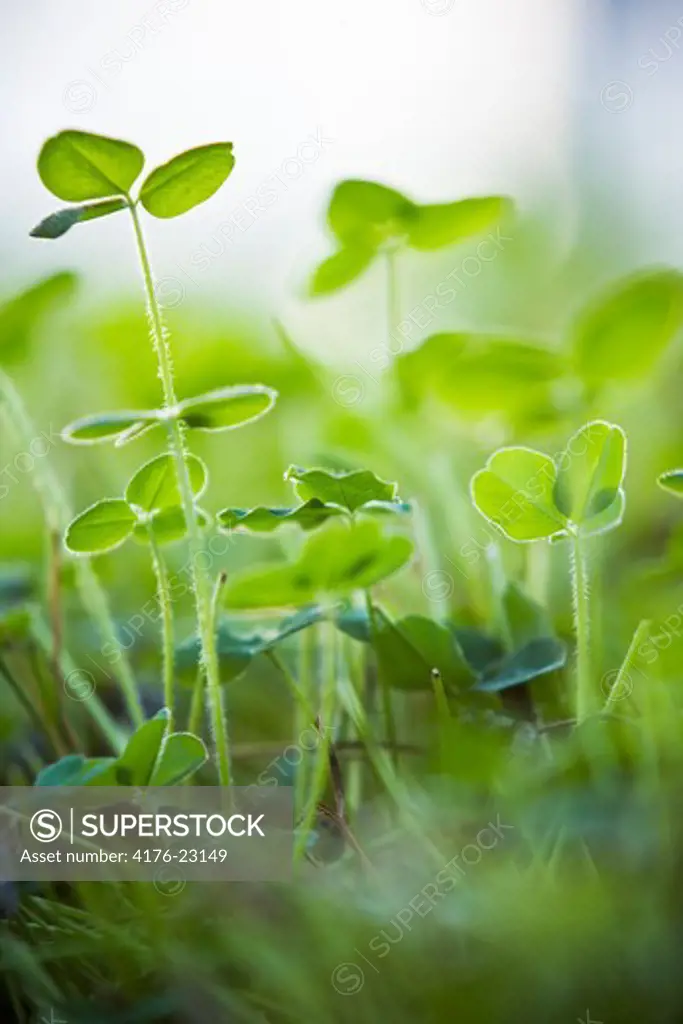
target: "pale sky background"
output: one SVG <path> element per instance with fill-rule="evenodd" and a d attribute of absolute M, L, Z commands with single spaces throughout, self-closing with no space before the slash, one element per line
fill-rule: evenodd
<path fill-rule="evenodd" d="M 68 126 L 130 139 L 146 150 L 148 170 L 182 149 L 223 138 L 234 142 L 237 168 L 214 199 L 177 221 L 146 221 L 157 277 L 181 280 L 189 292 L 286 312 L 306 334 L 314 330 L 320 307 L 304 309 L 295 297 L 306 273 L 328 250 L 322 225 L 324 207 L 335 182 L 349 176 L 381 179 L 427 202 L 497 191 L 515 195 L 522 209 L 533 203 L 539 182 L 556 195 L 557 244 L 571 245 L 577 161 L 607 140 L 604 168 L 617 167 L 622 188 L 634 173 L 662 177 L 653 200 L 659 218 L 671 223 L 669 206 L 682 178 L 669 156 L 679 115 L 660 100 L 680 83 L 683 57 L 672 45 L 670 61 L 657 58 L 655 72 L 641 60 L 652 45 L 664 56 L 662 37 L 683 13 L 674 4 L 628 0 L 183 0 L 121 0 L 107 5 L 85 0 L 35 0 L 24 6 L 3 3 L 0 115 L 4 143 L 0 174 L 3 203 L 3 293 L 60 266 L 81 269 L 95 287 L 132 286 L 136 271 L 129 227 L 119 216 L 77 228 L 57 243 L 30 240 L 29 227 L 60 205 L 43 188 L 33 168 L 43 138 Z M 196 262 L 202 245 L 218 254 L 217 228 L 234 215 L 238 223 L 224 253 Z M 253 218 L 244 205 L 267 182 L 272 204 Z M 617 41 L 605 37 L 604 27 L 619 14 L 624 24 Z"/>

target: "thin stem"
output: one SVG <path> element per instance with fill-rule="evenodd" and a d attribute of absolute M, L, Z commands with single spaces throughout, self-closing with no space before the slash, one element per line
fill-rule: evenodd
<path fill-rule="evenodd" d="M 630 696 L 632 687 L 631 673 L 639 646 L 648 638 L 651 626 L 651 620 L 641 620 L 633 636 L 625 657 L 610 688 L 603 710 L 604 714 L 611 713 L 614 704 Z"/>
<path fill-rule="evenodd" d="M 197 621 L 201 650 L 201 660 L 206 676 L 208 702 L 215 749 L 219 782 L 225 787 L 231 784 L 231 774 L 229 744 L 213 622 L 211 584 L 208 567 L 203 564 L 204 547 L 187 466 L 185 442 L 180 422 L 174 415 L 168 419 L 169 449 L 175 461 L 178 484 L 188 533 Z M 157 358 L 165 408 L 171 412 L 176 405 L 176 399 L 171 352 L 154 286 L 153 278 L 143 234 L 135 205 L 129 201 L 145 288 L 153 343 Z"/>
<path fill-rule="evenodd" d="M 595 701 L 592 689 L 590 650 L 589 582 L 582 541 L 578 534 L 573 534 L 571 568 L 573 595 L 575 632 L 577 645 L 576 656 L 576 715 L 579 725 L 592 713 Z"/>
<path fill-rule="evenodd" d="M 118 678 L 129 715 L 134 725 L 143 724 L 144 715 L 136 682 L 126 653 L 120 644 L 106 595 L 88 560 L 80 558 L 74 561 L 76 583 L 84 610 L 90 615 L 99 633 L 104 646 L 112 645 L 119 651 Z M 61 484 L 44 456 L 37 456 L 31 474 L 31 481 L 40 501 L 48 529 L 62 534 L 72 519 L 72 512 Z M 24 445 L 30 452 L 33 441 L 41 437 L 29 417 L 22 399 L 9 376 L 0 369 L 0 400 L 8 413 L 5 418 L 19 445 Z M 86 705 L 94 718 L 96 706 L 98 724 L 102 724 L 102 708 L 95 700 L 87 700 Z"/>
<path fill-rule="evenodd" d="M 175 716 L 174 661 L 174 634 L 172 604 L 167 572 L 161 552 L 157 542 L 150 522 L 147 527 L 154 570 L 157 583 L 157 592 L 162 622 L 163 682 L 164 704 L 169 713 L 168 726 L 168 733 L 173 732 Z"/>
<path fill-rule="evenodd" d="M 398 753 L 397 734 L 390 686 L 386 673 L 382 670 L 377 653 L 375 658 L 380 685 L 383 713 L 385 722 L 386 738 L 390 749 L 393 762 L 396 768 L 398 761 Z M 376 612 L 372 599 L 371 592 L 368 588 L 365 592 L 366 607 L 370 626 L 371 638 L 377 637 L 379 631 Z"/>
<path fill-rule="evenodd" d="M 298 863 L 305 854 L 310 833 L 315 823 L 318 805 L 323 796 L 329 773 L 329 755 L 332 731 L 337 700 L 336 627 L 331 617 L 325 624 L 327 628 L 323 646 L 324 659 L 320 703 L 319 728 L 319 739 L 312 774 L 310 794 L 304 815 L 299 826 L 294 851 L 294 864 Z"/>

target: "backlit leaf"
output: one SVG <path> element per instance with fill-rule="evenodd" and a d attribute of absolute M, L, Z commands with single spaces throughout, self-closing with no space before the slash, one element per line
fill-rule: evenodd
<path fill-rule="evenodd" d="M 521 649 L 503 659 L 500 663 L 486 672 L 483 678 L 474 686 L 475 690 L 486 692 L 497 692 L 513 688 L 563 667 L 566 662 L 567 653 L 565 645 L 560 641 L 551 637 L 532 639 Z"/>
<path fill-rule="evenodd" d="M 123 499 L 104 499 L 91 506 L 73 520 L 66 531 L 65 541 L 67 549 L 73 553 L 97 554 L 114 549 L 124 542 L 130 535 L 136 520 L 135 514 Z"/>
<path fill-rule="evenodd" d="M 126 489 L 125 498 L 129 505 L 148 513 L 162 509 L 181 506 L 182 500 L 178 486 L 175 456 L 164 454 L 153 459 L 141 467 L 131 479 Z M 190 482 L 195 498 L 199 498 L 207 486 L 208 473 L 205 464 L 196 456 L 188 453 L 187 464 Z"/>
<path fill-rule="evenodd" d="M 373 631 L 372 638 L 382 672 L 392 688 L 411 691 L 420 690 L 431 691 L 433 686 L 431 672 L 437 668 L 447 690 L 456 691 L 463 686 L 470 687 L 477 678 L 468 665 L 452 631 L 434 620 L 420 615 L 409 615 L 392 623 L 379 609 L 375 612 L 378 623 L 377 631 Z"/>
<path fill-rule="evenodd" d="M 661 488 L 679 497 L 683 497 L 683 469 L 675 469 L 662 473 L 658 478 L 658 483 Z"/>
<path fill-rule="evenodd" d="M 181 402 L 178 408 L 179 417 L 190 428 L 208 431 L 219 431 L 235 428 L 257 419 L 267 413 L 273 406 L 277 397 L 277 392 L 269 387 L 260 384 L 220 388 Z"/>
<path fill-rule="evenodd" d="M 566 520 L 554 505 L 553 496 L 556 468 L 550 457 L 526 448 L 504 448 L 497 452 L 488 460 L 486 468 L 475 474 L 471 486 L 473 501 L 481 513 L 513 540 L 522 542 L 550 536 L 565 527 Z"/>
<path fill-rule="evenodd" d="M 54 195 L 66 201 L 77 202 L 126 194 L 140 173 L 144 163 L 143 153 L 135 146 L 124 141 L 74 130 L 66 130 L 48 139 L 43 146 L 38 159 L 38 171 L 43 183 Z"/>
<path fill-rule="evenodd" d="M 117 778 L 120 785 L 133 786 L 148 786 L 158 759 L 163 740 L 167 733 L 169 716 L 167 709 L 163 708 L 154 717 L 138 727 L 129 740 L 124 751 L 118 759 L 116 765 Z"/>
<path fill-rule="evenodd" d="M 327 505 L 315 497 L 295 508 L 267 508 L 262 506 L 247 510 L 243 509 L 225 509 L 218 513 L 217 519 L 221 529 L 228 531 L 239 529 L 259 533 L 271 533 L 282 525 L 294 524 L 305 530 L 311 530 L 321 525 L 330 518 L 343 514 L 343 510 L 336 506 Z"/>
<path fill-rule="evenodd" d="M 304 502 L 315 498 L 324 503 L 336 505 L 352 512 L 371 501 L 390 502 L 396 498 L 397 483 L 382 480 L 370 471 L 364 470 L 336 473 L 320 469 L 307 470 L 291 465 L 285 475 L 285 479 L 293 483 L 297 494 Z"/>
<path fill-rule="evenodd" d="M 165 545 L 180 541 L 187 535 L 186 522 L 183 507 L 171 507 L 162 509 L 151 515 L 149 519 L 141 521 L 135 523 L 133 530 L 134 539 L 140 543 L 145 544 L 150 544 L 149 530 L 151 530 L 158 545 Z M 209 524 L 210 518 L 203 510 L 196 508 L 196 513 L 201 528 L 205 528 Z"/>
<path fill-rule="evenodd" d="M 152 171 L 143 184 L 140 193 L 140 201 L 148 212 L 159 218 L 171 218 L 182 214 L 210 198 L 223 184 L 233 169 L 235 161 L 232 143 L 225 142 L 201 146 L 177 155 L 165 164 Z"/>
<path fill-rule="evenodd" d="M 76 444 L 91 444 L 112 441 L 124 435 L 127 431 L 137 427 L 141 428 L 148 424 L 154 425 L 159 421 L 155 412 L 126 410 L 116 412 L 92 414 L 75 421 L 63 429 L 62 436 L 65 441 Z"/>
<path fill-rule="evenodd" d="M 584 426 L 572 437 L 559 461 L 557 479 L 554 490 L 554 502 L 561 513 L 577 525 L 587 525 L 591 519 L 611 506 L 617 497 L 624 476 L 626 464 L 626 437 L 620 427 L 601 421 L 594 421 Z"/>
<path fill-rule="evenodd" d="M 471 198 L 450 203 L 417 206 L 410 221 L 408 238 L 410 247 L 421 250 L 434 250 L 480 234 L 488 230 L 510 212 L 513 203 L 505 197 L 491 196 Z"/>

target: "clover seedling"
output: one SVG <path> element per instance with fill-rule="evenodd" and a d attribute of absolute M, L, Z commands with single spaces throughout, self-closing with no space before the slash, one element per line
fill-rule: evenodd
<path fill-rule="evenodd" d="M 310 286 L 312 296 L 326 295 L 341 289 L 360 277 L 378 256 L 385 256 L 387 272 L 387 312 L 389 337 L 401 321 L 397 277 L 397 255 L 404 250 L 434 251 L 479 235 L 504 219 L 512 211 L 512 203 L 507 197 L 495 196 L 478 197 L 447 203 L 420 205 L 392 188 L 372 181 L 345 180 L 334 189 L 327 213 L 327 223 L 338 247 L 336 252 L 319 266 L 313 276 Z"/>
<path fill-rule="evenodd" d="M 142 466 L 130 480 L 123 499 L 101 499 L 72 520 L 66 532 L 65 545 L 71 553 L 79 555 L 98 555 L 119 547 L 130 537 L 150 546 L 157 583 L 159 604 L 162 616 L 164 700 L 173 724 L 174 694 L 173 661 L 173 624 L 167 571 L 159 547 L 186 537 L 187 530 L 173 457 L 168 454 L 159 456 Z M 206 465 L 194 455 L 187 455 L 188 472 L 195 502 L 205 490 L 208 478 Z M 207 514 L 197 509 L 197 518 L 203 524 L 209 521 Z"/>
<path fill-rule="evenodd" d="M 504 535 L 515 542 L 531 542 L 543 539 L 554 541 L 568 539 L 572 547 L 572 574 L 577 652 L 577 718 L 582 721 L 592 710 L 595 702 L 590 669 L 588 586 L 584 547 L 587 538 L 615 528 L 623 517 L 625 498 L 622 486 L 626 465 L 626 437 L 620 427 L 601 421 L 594 421 L 581 428 L 570 440 L 565 450 L 556 461 L 542 453 L 525 448 L 505 448 L 494 453 L 484 469 L 475 474 L 470 488 L 475 507 Z"/>
<path fill-rule="evenodd" d="M 305 470 L 291 465 L 285 474 L 285 479 L 293 484 L 296 494 L 302 503 L 294 507 L 259 507 L 248 509 L 227 508 L 218 513 L 217 519 L 222 529 L 228 531 L 239 529 L 257 533 L 271 533 L 282 525 L 294 524 L 306 531 L 313 530 L 335 516 L 349 517 L 356 513 L 369 515 L 405 513 L 410 512 L 410 505 L 400 500 L 397 495 L 397 484 L 382 480 L 370 471 L 364 470 L 336 473 L 320 469 Z"/>
<path fill-rule="evenodd" d="M 176 394 L 169 339 L 165 331 L 139 215 L 139 207 L 161 219 L 178 217 L 211 197 L 225 181 L 235 165 L 231 142 L 212 143 L 184 152 L 151 172 L 143 181 L 135 198 L 130 193 L 144 166 L 144 154 L 132 143 L 69 129 L 47 140 L 38 158 L 38 172 L 44 184 L 57 197 L 75 205 L 46 217 L 31 233 L 35 238 L 56 239 L 76 225 L 127 210 L 131 217 L 145 286 L 152 339 L 163 393 L 162 410 L 129 411 L 91 416 L 68 427 L 64 435 L 74 443 L 113 440 L 119 444 L 132 440 L 159 423 L 165 427 L 177 477 L 177 484 L 189 539 L 197 619 L 221 785 L 228 785 L 231 777 L 227 729 L 224 719 L 213 624 L 212 583 L 203 558 L 202 519 L 195 505 L 184 435 L 185 428 L 221 430 L 239 426 L 271 409 L 276 393 L 262 386 L 220 389 L 179 403 Z M 126 513 L 115 530 L 123 531 Z"/>

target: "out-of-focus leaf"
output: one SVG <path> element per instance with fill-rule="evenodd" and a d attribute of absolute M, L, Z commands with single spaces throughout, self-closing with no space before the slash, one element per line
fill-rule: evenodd
<path fill-rule="evenodd" d="M 384 533 L 377 521 L 369 519 L 353 523 L 337 519 L 329 522 L 307 540 L 298 559 L 292 563 L 274 567 L 268 566 L 244 570 L 230 577 L 224 589 L 225 601 L 230 608 L 282 607 L 316 603 L 319 597 L 327 595 L 341 595 L 368 588 L 398 571 L 409 561 L 413 551 L 412 541 L 401 535 Z"/>
<path fill-rule="evenodd" d="M 62 304 L 67 302 L 75 295 L 78 284 L 78 277 L 73 272 L 58 272 L 39 281 L 0 306 L 0 355 L 2 360 L 23 358 L 32 336 L 43 320 Z"/>
<path fill-rule="evenodd" d="M 483 678 L 474 686 L 475 690 L 486 692 L 497 692 L 513 688 L 563 667 L 566 662 L 566 647 L 558 640 L 552 637 L 534 638 L 521 649 L 505 658 L 496 666 L 485 673 Z"/>
<path fill-rule="evenodd" d="M 662 473 L 658 478 L 658 484 L 661 488 L 678 497 L 683 497 L 683 469 L 674 469 Z"/>
<path fill-rule="evenodd" d="M 45 187 L 59 198 L 71 202 L 78 202 L 126 194 L 140 173 L 144 163 L 143 153 L 135 146 L 124 141 L 74 130 L 66 130 L 48 139 L 43 145 L 38 160 L 38 172 Z"/>
<path fill-rule="evenodd" d="M 551 536 L 566 527 L 566 519 L 556 508 L 553 499 L 556 468 L 550 457 L 526 448 L 506 448 L 498 451 L 487 462 L 486 468 L 475 474 L 471 486 L 473 501 L 481 513 L 512 540 L 523 542 Z"/>
<path fill-rule="evenodd" d="M 459 242 L 488 230 L 511 212 L 512 204 L 510 199 L 500 196 L 470 198 L 450 203 L 417 206 L 410 220 L 408 238 L 410 246 L 416 249 L 430 251 Z"/>
<path fill-rule="evenodd" d="M 503 608 L 515 649 L 524 647 L 529 641 L 550 635 L 552 630 L 549 618 L 544 608 L 525 594 L 521 588 L 514 582 L 508 582 L 502 595 Z"/>
<path fill-rule="evenodd" d="M 108 777 L 115 763 L 115 758 L 87 758 L 79 754 L 65 756 L 55 763 L 45 766 L 37 775 L 33 785 L 40 786 L 82 786 L 95 783 L 101 778 Z"/>
<path fill-rule="evenodd" d="M 623 381 L 644 379 L 683 325 L 683 274 L 669 269 L 658 269 L 640 273 L 616 283 L 579 314 L 572 331 L 572 341 L 577 372 L 591 387 L 615 380 Z"/>
<path fill-rule="evenodd" d="M 129 505 L 148 513 L 182 505 L 182 501 L 178 485 L 175 457 L 169 454 L 164 454 L 153 459 L 141 467 L 130 480 L 126 489 L 125 498 Z M 187 463 L 190 482 L 195 498 L 199 498 L 205 489 L 208 478 L 208 472 L 203 461 L 194 455 L 188 454 Z"/>
<path fill-rule="evenodd" d="M 142 185 L 139 200 L 148 212 L 159 218 L 171 218 L 182 214 L 210 198 L 223 184 L 233 169 L 235 161 L 232 143 L 224 142 L 200 146 L 173 157 L 170 161 L 151 172 Z"/>
<path fill-rule="evenodd" d="M 358 180 L 345 180 L 335 188 L 328 211 L 328 224 L 333 233 L 343 245 L 354 247 L 359 246 L 376 250 L 384 241 L 406 235 L 408 221 L 415 208 L 414 204 L 403 195 L 392 188 L 374 182 Z"/>
<path fill-rule="evenodd" d="M 477 674 L 482 674 L 494 663 L 500 661 L 504 654 L 504 649 L 499 640 L 473 628 L 455 627 L 453 632 L 467 662 Z"/>
<path fill-rule="evenodd" d="M 343 247 L 320 264 L 314 273 L 310 285 L 310 292 L 312 296 L 320 296 L 330 294 L 345 287 L 362 275 L 369 266 L 375 255 L 375 248 L 358 245 Z"/>
<path fill-rule="evenodd" d="M 384 677 L 392 688 L 411 691 L 433 689 L 432 670 L 438 669 L 446 689 L 452 691 L 471 686 L 477 678 L 468 665 L 452 631 L 434 620 L 420 615 L 410 615 L 393 622 L 377 608 L 376 614 L 377 630 L 372 632 L 372 640 Z"/>
<path fill-rule="evenodd" d="M 91 506 L 73 520 L 66 531 L 65 542 L 68 550 L 77 554 L 99 554 L 113 549 L 121 544 L 130 536 L 136 521 L 135 514 L 123 499 L 104 499 Z"/>
<path fill-rule="evenodd" d="M 452 333 L 441 333 L 428 337 L 417 349 L 397 357 L 396 371 L 405 393 L 415 398 L 433 395 L 462 413 L 474 417 L 503 412 L 510 414 L 529 406 L 530 402 L 542 403 L 550 384 L 561 377 L 565 370 L 565 363 L 562 356 L 538 344 L 510 337 Z"/>

